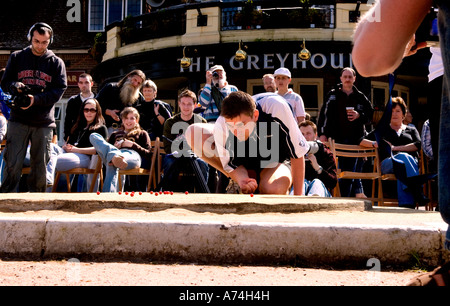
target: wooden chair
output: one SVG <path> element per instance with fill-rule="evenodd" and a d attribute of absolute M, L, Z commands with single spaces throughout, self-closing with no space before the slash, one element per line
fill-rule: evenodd
<path fill-rule="evenodd" d="M 103 181 L 102 160 L 97 154 L 93 156 L 97 156 L 97 160 L 96 165 L 94 169 L 86 168 L 75 168 L 70 170 L 64 171 L 57 171 L 55 176 L 55 180 L 53 185 L 52 192 L 56 192 L 58 183 L 61 175 L 65 175 L 67 180 L 67 186 L 68 192 L 71 192 L 70 175 L 85 175 L 92 174 L 93 176 L 92 183 L 91 181 L 89 192 L 93 192 L 94 187 L 96 184 L 97 178 L 100 174 L 100 191 L 103 186 Z"/>
<path fill-rule="evenodd" d="M 433 209 L 438 206 L 438 202 L 433 191 L 433 185 L 437 183 L 437 178 L 435 179 L 429 180 L 424 186 L 424 192 L 430 200 L 430 202 L 426 207 L 427 210 L 431 211 L 435 210 Z M 421 161 L 419 164 L 419 168 L 421 172 L 421 174 L 425 174 L 430 172 L 430 168 L 431 162 L 429 158 L 424 154 L 423 150 L 421 150 Z"/>
<path fill-rule="evenodd" d="M 31 171 L 31 167 L 23 167 L 22 170 L 22 174 L 29 175 Z M 3 140 L 0 145 L 0 153 L 5 149 L 6 145 L 6 139 L 3 139 Z"/>
<path fill-rule="evenodd" d="M 6 145 L 6 139 L 3 139 L 0 145 L 0 154 L 2 152 Z"/>
<path fill-rule="evenodd" d="M 150 191 L 152 182 L 156 189 L 155 174 L 155 169 L 157 158 L 159 154 L 160 140 L 157 136 L 156 140 L 151 142 L 151 146 L 153 152 L 151 160 L 150 169 L 138 168 L 127 170 L 119 170 L 119 189 L 117 190 L 122 190 L 123 186 L 122 185 L 122 176 L 125 175 L 148 175 L 149 177 L 147 187 L 147 191 Z"/>
<path fill-rule="evenodd" d="M 157 178 L 156 179 L 157 184 L 158 186 L 161 181 L 162 175 L 163 175 L 162 162 L 163 159 L 166 154 L 164 147 L 164 143 L 162 141 L 160 144 L 158 158 L 158 167 L 156 173 Z"/>
<path fill-rule="evenodd" d="M 333 196 L 340 197 L 339 179 L 353 179 L 372 180 L 372 196 L 368 200 L 372 201 L 373 206 L 377 201 L 378 205 L 383 205 L 383 193 L 381 181 L 381 171 L 379 165 L 379 161 L 378 150 L 375 148 L 370 148 L 357 145 L 349 145 L 336 143 L 333 139 L 329 139 L 330 150 L 331 150 L 335 159 L 337 167 L 337 175 L 338 181 L 336 187 L 335 187 Z M 342 171 L 339 167 L 339 157 L 366 158 L 373 158 L 373 172 L 362 172 Z M 378 189 L 376 198 L 375 195 L 376 189 Z M 376 188 L 376 182 L 378 182 L 378 188 Z"/>
<path fill-rule="evenodd" d="M 418 166 L 419 170 L 419 175 L 427 173 L 428 169 L 427 171 L 425 156 L 422 149 L 419 152 Z M 424 194 L 432 200 L 432 199 L 431 181 L 426 182 L 423 187 L 424 191 Z M 398 206 L 398 199 L 386 198 L 384 200 L 384 206 Z M 397 181 L 397 179 L 394 174 L 383 174 L 382 177 L 382 181 Z M 429 201 L 431 202 L 424 208 L 428 211 L 434 210 L 433 209 L 433 201 Z M 417 210 L 420 207 L 416 206 Z"/>

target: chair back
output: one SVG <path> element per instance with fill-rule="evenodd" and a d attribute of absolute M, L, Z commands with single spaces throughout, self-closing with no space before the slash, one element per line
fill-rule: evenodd
<path fill-rule="evenodd" d="M 383 201 L 383 197 L 381 183 L 381 174 L 379 157 L 377 148 L 364 147 L 359 145 L 351 145 L 336 143 L 333 138 L 329 140 L 330 149 L 335 159 L 337 170 L 338 183 L 335 189 L 335 196 L 340 196 L 339 183 L 339 179 L 358 179 L 373 180 L 372 196 L 371 199 L 374 204 L 375 200 L 379 203 Z M 359 158 L 366 159 L 373 159 L 373 167 L 371 172 L 342 171 L 339 166 L 339 157 Z M 375 199 L 375 182 L 378 181 L 378 197 Z"/>
<path fill-rule="evenodd" d="M 119 173 L 119 190 L 122 190 L 122 181 L 121 176 L 124 175 L 148 175 L 149 177 L 147 185 L 147 191 L 150 191 L 152 183 L 155 188 L 156 188 L 155 174 L 155 169 L 157 160 L 159 153 L 159 149 L 161 141 L 160 140 L 158 136 L 155 141 L 151 141 L 152 159 L 151 157 L 150 167 L 149 169 L 139 168 L 132 169 L 128 170 L 120 170 Z"/>
<path fill-rule="evenodd" d="M 52 192 L 56 192 L 58 183 L 61 175 L 64 174 L 67 180 L 67 186 L 68 192 L 71 192 L 71 188 L 70 175 L 88 175 L 92 173 L 93 177 L 90 185 L 89 192 L 93 192 L 94 187 L 97 181 L 97 177 L 100 176 L 100 183 L 99 190 L 101 190 L 103 186 L 103 179 L 102 162 L 101 158 L 97 155 L 93 155 L 91 159 L 97 158 L 96 162 L 94 161 L 96 167 L 92 168 L 76 168 L 65 171 L 56 171 L 55 178 L 53 185 Z M 90 166 L 92 167 L 92 162 Z"/>

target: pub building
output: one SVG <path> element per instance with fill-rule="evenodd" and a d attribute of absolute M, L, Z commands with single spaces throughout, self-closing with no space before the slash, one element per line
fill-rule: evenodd
<path fill-rule="evenodd" d="M 374 1 L 288 0 L 284 1 L 262 0 L 245 1 L 147 0 L 74 0 L 68 1 L 44 0 L 54 5 L 52 10 L 40 9 L 41 13 L 30 16 L 24 21 L 18 16 L 9 19 L 20 27 L 9 27 L 19 39 L 14 45 L 4 39 L 12 39 L 12 35 L 4 34 L 0 38 L 0 65 L 6 65 L 7 58 L 11 52 L 26 46 L 25 35 L 34 22 L 42 21 L 54 26 L 56 42 L 50 48 L 65 60 L 71 81 L 77 73 L 86 72 L 92 74 L 99 89 L 108 82 L 117 81 L 133 69 L 140 69 L 158 85 L 158 99 L 169 102 L 178 113 L 176 100 L 179 93 L 185 89 L 189 89 L 197 93 L 205 84 L 206 71 L 214 65 L 222 65 L 227 73 L 227 82 L 252 95 L 264 91 L 262 80 L 264 74 L 273 73 L 277 68 L 286 67 L 292 72 L 291 88 L 302 96 L 306 110 L 315 120 L 328 92 L 338 83 L 341 68 L 352 67 L 352 36 L 358 17 L 370 9 Z M 404 97 L 414 117 L 413 123 L 420 129 L 429 114 L 427 98 L 428 66 L 431 55 L 428 48 L 408 58 L 396 72 L 397 77 L 393 95 Z M 372 102 L 375 109 L 374 121 L 381 116 L 388 96 L 388 77 L 364 78 L 358 75 L 356 85 Z M 61 112 L 59 123 L 63 122 L 66 100 L 77 91 L 76 83 L 71 86 L 58 106 Z M 375 22 L 380 18 L 375 11 L 373 18 Z M 309 55 L 301 60 L 299 53 Z M 32 14 L 22 12 L 15 10 L 15 14 Z M 49 6 L 41 4 L 37 9 Z M 86 40 L 90 41 L 90 46 L 86 46 Z"/>

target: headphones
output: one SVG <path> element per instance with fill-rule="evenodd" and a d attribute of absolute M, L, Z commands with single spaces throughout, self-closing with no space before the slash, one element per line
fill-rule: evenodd
<path fill-rule="evenodd" d="M 50 43 L 48 44 L 52 44 L 53 40 L 53 31 L 51 27 L 47 24 L 42 22 L 37 22 L 39 23 L 35 23 L 30 29 L 27 35 L 28 42 L 29 41 L 31 41 L 32 35 L 32 33 L 36 30 L 43 28 L 46 28 L 50 30 Z"/>

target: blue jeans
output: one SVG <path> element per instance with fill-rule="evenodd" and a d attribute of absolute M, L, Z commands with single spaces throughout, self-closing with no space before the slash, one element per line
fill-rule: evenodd
<path fill-rule="evenodd" d="M 309 196 L 318 195 L 316 196 L 323 197 L 332 197 L 328 190 L 321 180 L 317 179 L 315 179 L 311 181 L 305 179 L 304 182 L 304 195 Z"/>
<path fill-rule="evenodd" d="M 415 159 L 410 155 L 406 153 L 399 153 L 394 157 L 406 163 L 405 164 L 407 178 L 408 177 L 419 175 L 419 171 L 417 163 Z M 397 180 L 397 187 L 399 206 L 410 206 L 416 204 L 413 196 L 410 192 L 406 190 L 409 187 Z M 381 174 L 390 174 L 394 173 L 393 167 L 393 163 L 391 158 L 387 158 L 381 162 Z"/>
<path fill-rule="evenodd" d="M 62 153 L 57 156 L 55 168 L 53 172 L 60 171 L 65 171 L 70 170 L 76 168 L 89 168 L 91 161 L 91 155 L 84 154 L 80 153 L 67 153 L 61 149 Z M 78 177 L 77 192 L 87 192 L 87 180 L 85 175 L 79 175 Z M 65 176 L 61 176 L 62 181 L 66 180 Z"/>
<path fill-rule="evenodd" d="M 129 169 L 140 168 L 142 159 L 140 155 L 136 151 L 126 148 L 120 150 L 111 144 L 105 141 L 105 140 L 101 135 L 97 133 L 90 134 L 90 142 L 95 148 L 98 154 L 101 158 L 106 168 L 106 171 L 103 186 L 103 192 L 117 192 L 118 186 L 119 169 L 110 164 L 114 156 L 123 156 L 128 165 L 125 170 L 131 170 Z"/>

